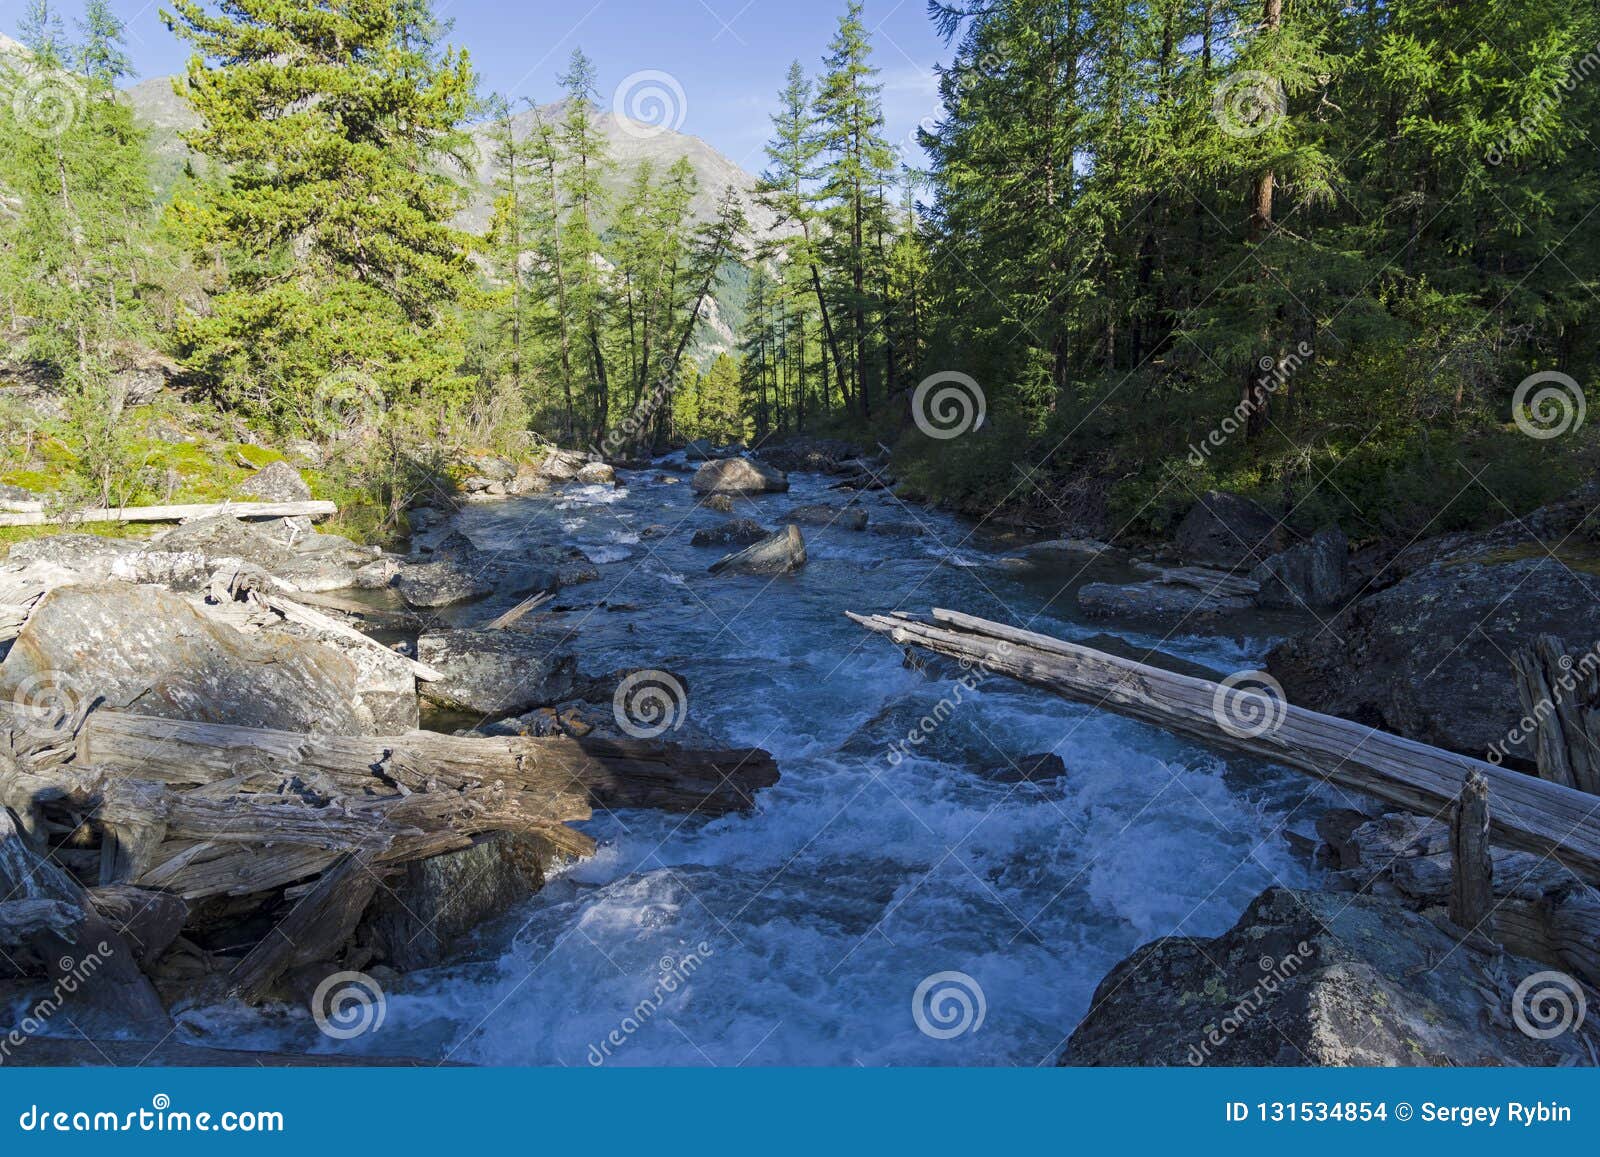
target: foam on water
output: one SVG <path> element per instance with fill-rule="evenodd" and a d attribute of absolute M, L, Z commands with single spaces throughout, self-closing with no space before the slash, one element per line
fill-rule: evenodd
<path fill-rule="evenodd" d="M 775 579 L 705 574 L 717 551 L 688 547 L 690 533 L 721 518 L 695 507 L 687 488 L 643 481 L 611 503 L 573 498 L 597 487 L 465 511 L 471 535 L 502 547 L 559 535 L 620 543 L 639 523 L 660 522 L 672 533 L 643 541 L 596 595 L 640 603 L 641 612 L 570 615 L 586 671 L 657 664 L 686 678 L 691 722 L 730 744 L 763 746 L 777 755 L 783 776 L 751 815 L 702 820 L 649 812 L 599 813 L 583 827 L 600 842 L 596 856 L 561 873 L 501 927 L 484 931 L 471 962 L 406 977 L 392 985 L 384 1030 L 349 1042 L 322 1041 L 302 1010 L 213 1007 L 188 1014 L 188 1031 L 255 1046 L 430 1055 L 489 1064 L 1051 1064 L 1105 973 L 1138 944 L 1158 935 L 1217 935 L 1264 886 L 1306 882 L 1308 869 L 1292 856 L 1282 829 L 1306 830 L 1323 804 L 1308 780 L 1252 761 L 1227 759 L 1158 730 L 999 678 L 975 680 L 950 664 L 908 670 L 895 648 L 848 623 L 842 611 L 957 606 L 1077 638 L 1106 629 L 1071 619 L 1070 604 L 996 569 L 969 569 L 969 561 L 995 557 L 952 518 L 915 511 L 936 537 L 931 543 L 840 531 L 817 536 L 805 571 Z M 937 972 L 963 972 L 980 986 L 986 1013 L 981 1031 L 942 1041 L 922 1032 L 911 1012 L 917 983 Z M 1223 668 L 1258 661 L 1264 639 L 1166 638 L 1162 647 Z M 760 497 L 758 517 L 774 526 L 791 504 L 842 500 L 819 479 L 795 475 L 791 494 Z M 1018 785 L 996 777 L 1026 754 L 1059 754 L 1067 771 L 1055 783 Z M 912 521 L 892 495 L 862 495 L 873 520 Z"/>

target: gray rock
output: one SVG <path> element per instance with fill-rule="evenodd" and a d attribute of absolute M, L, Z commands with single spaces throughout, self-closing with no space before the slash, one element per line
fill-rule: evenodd
<path fill-rule="evenodd" d="M 1189 586 L 1151 581 L 1133 584 L 1088 583 L 1077 591 L 1077 603 L 1085 613 L 1094 617 L 1162 621 L 1170 624 L 1187 617 L 1192 620 L 1249 609 L 1253 605 L 1250 599 L 1240 596 L 1223 595 Z"/>
<path fill-rule="evenodd" d="M 691 538 L 691 546 L 713 546 L 748 545 L 759 542 L 769 536 L 770 532 L 758 523 L 748 519 L 732 519 L 718 527 L 696 531 Z"/>
<path fill-rule="evenodd" d="M 163 717 L 300 731 L 355 735 L 374 734 L 374 719 L 356 695 L 357 674 L 353 664 L 336 650 L 307 639 L 245 634 L 207 615 L 179 595 L 155 587 L 112 582 L 58 587 L 40 601 L 0 668 L 0 694 L 11 696 L 42 687 L 60 687 L 71 701 L 103 700 L 105 705 Z"/>
<path fill-rule="evenodd" d="M 731 458 L 706 463 L 695 474 L 690 483 L 696 493 L 750 494 L 788 491 L 789 486 L 787 479 L 781 472 L 765 464 L 746 458 Z"/>
<path fill-rule="evenodd" d="M 494 586 L 484 574 L 453 560 L 447 559 L 425 564 L 401 564 L 393 584 L 407 605 L 415 609 L 438 608 L 485 597 L 494 592 Z"/>
<path fill-rule="evenodd" d="M 8 563 L 19 566 L 37 562 L 51 563 L 87 575 L 104 574 L 115 559 L 139 551 L 144 543 L 83 533 L 64 533 L 21 541 L 12 545 L 7 556 Z"/>
<path fill-rule="evenodd" d="M 715 493 L 709 495 L 702 499 L 700 505 L 706 508 L 720 513 L 731 514 L 734 509 L 733 497 L 727 494 Z"/>
<path fill-rule="evenodd" d="M 1541 1042 L 1518 1030 L 1512 1016 L 1515 986 L 1546 966 L 1511 955 L 1489 955 L 1390 900 L 1271 888 L 1255 899 L 1232 930 L 1208 942 L 1177 935 L 1145 944 L 1110 972 L 1096 991 L 1088 1015 L 1072 1035 L 1060 1064 L 1099 1066 L 1461 1066 L 1590 1063 L 1597 1036 L 1590 1025 Z"/>
<path fill-rule="evenodd" d="M 1350 587 L 1349 545 L 1344 533 L 1335 527 L 1318 533 L 1311 539 L 1272 556 L 1253 569 L 1248 576 L 1262 586 L 1256 602 L 1265 607 L 1300 609 L 1318 609 L 1334 605 L 1344 598 Z"/>
<path fill-rule="evenodd" d="M 576 680 L 576 660 L 565 648 L 566 638 L 510 630 L 450 630 L 422 635 L 418 641 L 418 660 L 437 669 L 444 678 L 419 685 L 422 697 L 442 707 L 489 716 L 519 714 L 535 707 L 548 706 L 571 697 Z"/>
<path fill-rule="evenodd" d="M 391 967 L 408 970 L 435 966 L 461 953 L 463 945 L 482 924 L 502 917 L 543 888 L 549 845 L 535 836 L 496 831 L 477 838 L 471 847 L 407 863 L 397 880 L 380 890 L 358 933 Z"/>
<path fill-rule="evenodd" d="M 293 558 L 292 552 L 283 545 L 231 515 L 216 515 L 189 521 L 156 536 L 144 547 L 145 551 L 167 553 L 195 553 L 215 558 L 240 559 L 269 571 Z"/>
<path fill-rule="evenodd" d="M 804 540 L 797 526 L 789 525 L 782 530 L 736 553 L 728 555 L 712 564 L 709 569 L 712 574 L 730 573 L 754 575 L 773 575 L 787 573 L 803 567 L 807 560 Z"/>
<path fill-rule="evenodd" d="M 581 470 L 589 463 L 589 459 L 582 453 L 557 449 L 551 449 L 539 466 L 539 475 L 551 481 L 570 481 L 576 478 Z"/>
<path fill-rule="evenodd" d="M 267 631 L 267 637 L 292 637 L 312 640 L 345 656 L 355 670 L 354 692 L 371 716 L 375 732 L 386 735 L 397 734 L 416 729 L 420 724 L 420 704 L 415 676 L 403 657 L 390 649 L 365 645 L 342 635 L 288 622 L 280 622 Z"/>
<path fill-rule="evenodd" d="M 1179 526 L 1175 542 L 1184 561 L 1232 569 L 1252 566 L 1270 557 L 1279 548 L 1280 531 L 1278 521 L 1253 501 L 1228 492 L 1208 491 L 1190 511 Z"/>
<path fill-rule="evenodd" d="M 242 497 L 257 501 L 280 502 L 308 501 L 312 496 L 310 488 L 298 471 L 284 461 L 278 459 L 259 470 L 237 487 L 237 493 Z"/>
<path fill-rule="evenodd" d="M 854 506 L 836 507 L 825 504 L 807 504 L 791 510 L 786 517 L 789 521 L 804 525 L 855 531 L 866 531 L 868 523 L 867 511 Z"/>
<path fill-rule="evenodd" d="M 575 478 L 578 483 L 586 485 L 617 485 L 615 470 L 608 464 L 601 462 L 590 462 L 579 471 Z"/>
<path fill-rule="evenodd" d="M 710 461 L 717 457 L 715 448 L 712 442 L 706 439 L 696 439 L 688 442 L 684 449 L 685 456 L 688 461 Z"/>
<path fill-rule="evenodd" d="M 1431 744 L 1481 756 L 1494 744 L 1505 744 L 1512 754 L 1532 758 L 1529 745 L 1511 740 L 1523 711 L 1506 656 L 1543 633 L 1565 638 L 1581 650 L 1600 640 L 1600 577 L 1572 570 L 1548 556 L 1496 564 L 1432 564 L 1391 587 L 1354 604 L 1323 629 L 1283 643 L 1269 655 L 1268 670 L 1283 684 L 1292 702 Z"/>
<path fill-rule="evenodd" d="M 0 501 L 9 502 L 27 502 L 39 500 L 40 496 L 34 492 L 22 487 L 9 484 L 0 483 Z"/>

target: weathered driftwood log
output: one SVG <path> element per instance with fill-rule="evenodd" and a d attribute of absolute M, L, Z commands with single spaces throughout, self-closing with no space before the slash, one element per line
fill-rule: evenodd
<path fill-rule="evenodd" d="M 337 788 L 371 790 L 375 784 L 415 793 L 440 785 L 458 790 L 494 785 L 510 795 L 536 794 L 559 803 L 548 815 L 593 804 L 612 809 L 638 807 L 714 815 L 751 808 L 756 790 L 776 784 L 779 772 L 770 754 L 759 749 L 700 751 L 652 741 L 517 737 L 462 738 L 423 730 L 387 737 L 325 736 L 172 720 L 100 710 L 89 716 L 77 738 L 77 763 L 177 785 L 215 783 L 254 768 L 292 768 L 305 775 L 325 775 Z"/>
<path fill-rule="evenodd" d="M 1591 651 L 1574 660 L 1563 641 L 1548 635 L 1538 637 L 1532 644 L 1516 651 L 1510 659 L 1525 717 L 1535 725 L 1532 737 L 1539 775 L 1543 779 L 1600 796 L 1600 667 Z"/>
<path fill-rule="evenodd" d="M 67 928 L 35 922 L 35 931 L 20 940 L 52 985 L 52 1001 L 60 1000 L 75 1023 L 84 1026 L 84 1031 L 109 1031 L 130 1028 L 160 1036 L 171 1028 L 171 1021 L 153 987 L 137 967 L 135 956 L 119 932 L 100 915 L 85 892 L 67 872 L 36 853 L 23 835 L 8 807 L 0 807 L 0 901 L 47 901 L 76 911 L 80 918 Z"/>
<path fill-rule="evenodd" d="M 64 521 L 69 523 L 136 522 L 175 522 L 224 514 L 239 518 L 320 517 L 337 513 L 336 503 L 314 500 L 290 502 L 235 502 L 114 508 L 98 508 L 52 513 L 43 502 L 0 502 L 0 526 L 47 525 Z"/>
<path fill-rule="evenodd" d="M 213 577 L 210 593 L 215 602 L 225 604 L 237 600 L 265 608 L 281 616 L 284 620 L 337 636 L 358 645 L 382 651 L 408 668 L 415 677 L 424 681 L 438 681 L 444 676 L 436 669 L 394 652 L 377 640 L 321 612 L 294 601 L 271 589 L 253 573 L 242 570 L 229 575 L 223 572 Z"/>
<path fill-rule="evenodd" d="M 231 994 L 250 1004 L 267 997 L 273 984 L 289 969 L 332 959 L 352 933 L 380 883 L 369 855 L 354 854 L 346 856 L 321 876 L 309 892 L 298 900 L 288 916 L 261 940 L 233 970 L 228 981 Z"/>
<path fill-rule="evenodd" d="M 528 613 L 553 597 L 550 591 L 541 591 L 523 600 L 502 614 L 484 624 L 482 630 L 500 630 L 509 627 Z"/>
<path fill-rule="evenodd" d="M 1187 586 L 1211 594 L 1253 598 L 1261 592 L 1260 582 L 1229 572 L 1201 566 L 1167 567 L 1140 561 L 1133 564 L 1133 569 L 1152 576 L 1157 582 L 1169 585 Z"/>
<path fill-rule="evenodd" d="M 1491 920 L 1494 904 L 1493 866 L 1490 850 L 1490 813 L 1487 782 L 1478 771 L 1469 771 L 1460 795 L 1452 809 L 1451 831 L 1452 883 L 1448 912 L 1450 918 L 1457 926 L 1469 931 L 1481 931 L 1492 938 L 1493 932 Z"/>
<path fill-rule="evenodd" d="M 934 609 L 931 622 L 904 617 L 850 615 L 853 620 L 901 645 L 921 646 L 1184 735 L 1266 759 L 1422 814 L 1442 817 L 1462 791 L 1469 773 L 1476 771 L 1486 779 L 1495 802 L 1490 819 L 1492 840 L 1506 846 L 1548 855 L 1590 880 L 1600 880 L 1600 801 L 1581 792 L 1344 720 L 1254 696 L 1245 700 L 1246 707 L 1273 713 L 1272 726 L 1225 729 L 1226 710 L 1243 692 L 1225 685 L 1165 671 L 1050 637 L 946 610 Z"/>

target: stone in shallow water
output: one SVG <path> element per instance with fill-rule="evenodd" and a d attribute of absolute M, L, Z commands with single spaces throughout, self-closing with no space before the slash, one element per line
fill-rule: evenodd
<path fill-rule="evenodd" d="M 694 475 L 690 486 L 697 493 L 723 493 L 727 494 L 780 492 L 789 490 L 789 483 L 782 472 L 763 463 L 744 458 L 732 458 L 705 463 Z"/>
<path fill-rule="evenodd" d="M 750 545 L 768 537 L 769 532 L 758 523 L 748 519 L 733 519 L 718 527 L 699 530 L 695 532 L 691 539 L 691 546 L 701 546 Z"/>
<path fill-rule="evenodd" d="M 796 570 L 805 565 L 807 558 L 804 540 L 797 526 L 789 525 L 782 530 L 736 553 L 728 555 L 712 564 L 709 569 L 712 574 L 729 573 L 755 575 L 776 575 Z"/>

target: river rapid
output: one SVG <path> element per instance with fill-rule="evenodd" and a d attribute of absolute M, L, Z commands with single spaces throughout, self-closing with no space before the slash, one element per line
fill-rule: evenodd
<path fill-rule="evenodd" d="M 1076 618 L 1077 565 L 1023 568 L 1002 561 L 1008 547 L 967 522 L 872 492 L 859 497 L 874 525 L 903 524 L 901 535 L 805 527 L 809 565 L 779 579 L 709 576 L 720 549 L 691 547 L 690 534 L 725 517 L 696 507 L 686 474 L 621 471 L 619 487 L 579 487 L 462 510 L 455 525 L 485 549 L 544 541 L 581 546 L 602 578 L 561 592 L 558 622 L 576 631 L 580 666 L 595 674 L 626 667 L 659 667 L 684 678 L 690 727 L 727 744 L 770 749 L 783 773 L 752 813 L 708 820 L 648 812 L 600 813 L 581 827 L 600 843 L 598 855 L 563 870 L 509 919 L 482 930 L 460 962 L 388 983 L 382 1029 L 348 1042 L 323 1038 L 304 1009 L 198 1008 L 183 1014 L 184 1036 L 234 1047 L 423 1057 L 490 1065 L 1052 1065 L 1108 970 L 1141 942 L 1164 935 L 1215 936 L 1267 885 L 1305 886 L 1313 871 L 1285 840 L 1286 830 L 1308 833 L 1331 798 L 1301 775 L 1202 747 L 1159 730 L 999 678 L 977 680 L 950 663 L 908 668 L 897 648 L 851 623 L 843 613 L 952 607 L 1074 640 L 1110 633 L 1226 673 L 1258 665 L 1284 625 L 1247 620 L 1245 636 L 1155 635 Z M 771 527 L 795 504 L 849 499 L 821 475 L 794 474 L 790 494 L 760 496 L 752 514 Z M 1047 751 L 1061 756 L 1067 774 L 1043 785 L 1007 782 L 993 773 Z"/>

